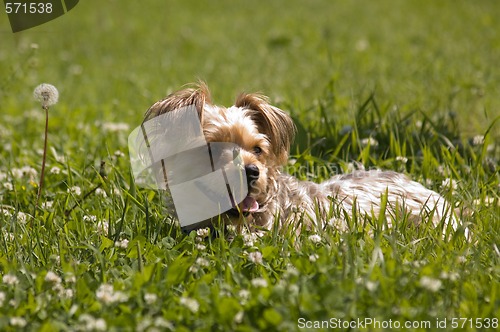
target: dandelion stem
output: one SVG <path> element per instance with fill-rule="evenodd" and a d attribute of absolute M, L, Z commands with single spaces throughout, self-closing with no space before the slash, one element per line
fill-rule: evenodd
<path fill-rule="evenodd" d="M 45 111 L 46 119 L 45 124 L 44 145 L 42 161 L 42 165 L 39 184 L 37 197 L 36 206 L 38 208 L 43 186 L 45 169 L 46 159 L 47 146 L 48 134 L 48 129 L 49 113 L 48 115 L 49 107 L 47 106 L 42 106 Z"/>

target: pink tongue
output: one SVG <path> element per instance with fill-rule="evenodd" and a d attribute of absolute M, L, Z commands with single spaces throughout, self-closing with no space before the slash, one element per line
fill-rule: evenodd
<path fill-rule="evenodd" d="M 248 196 L 238 205 L 241 211 L 246 212 L 254 212 L 258 210 L 259 209 L 259 205 L 258 202 L 252 197 Z"/>

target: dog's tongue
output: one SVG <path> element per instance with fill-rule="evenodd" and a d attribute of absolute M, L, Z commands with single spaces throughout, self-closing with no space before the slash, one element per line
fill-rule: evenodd
<path fill-rule="evenodd" d="M 254 212 L 258 210 L 259 209 L 259 205 L 258 203 L 253 197 L 247 196 L 238 206 L 242 212 Z"/>

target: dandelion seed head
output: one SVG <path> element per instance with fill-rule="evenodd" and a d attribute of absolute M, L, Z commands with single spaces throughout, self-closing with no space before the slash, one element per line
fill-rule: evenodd
<path fill-rule="evenodd" d="M 59 97 L 59 93 L 56 87 L 50 84 L 44 83 L 42 83 L 36 87 L 33 93 L 34 98 L 38 101 L 41 102 L 43 108 L 47 108 L 57 103 Z"/>

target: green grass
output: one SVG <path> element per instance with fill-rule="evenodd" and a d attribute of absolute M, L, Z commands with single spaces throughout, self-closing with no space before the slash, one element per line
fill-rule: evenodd
<path fill-rule="evenodd" d="M 226 330 L 245 331 L 270 330 L 295 331 L 309 322 L 329 320 L 332 326 L 367 318 L 379 321 L 360 330 L 384 330 L 382 322 L 422 324 L 406 330 L 424 330 L 426 321 L 436 330 L 438 321 L 473 331 L 479 319 L 485 325 L 500 317 L 500 180 L 498 162 L 500 155 L 498 112 L 500 108 L 500 41 L 497 36 L 500 26 L 494 15 L 500 6 L 494 1 L 386 1 L 311 1 L 307 3 L 274 1 L 270 4 L 226 1 L 208 5 L 197 2 L 81 2 L 69 13 L 52 22 L 19 34 L 10 33 L 6 15 L 0 13 L 0 101 L 1 107 L 0 142 L 0 330 L 105 330 Z M 348 234 L 329 228 L 295 235 L 292 230 L 274 230 L 259 237 L 237 234 L 202 238 L 193 232 L 186 236 L 163 211 L 159 194 L 133 186 L 128 159 L 127 134 L 140 123 L 144 111 L 155 101 L 197 77 L 208 81 L 216 103 L 229 104 L 240 91 L 261 91 L 294 117 L 299 130 L 292 152 L 293 164 L 286 169 L 300 178 L 322 181 L 334 171 L 348 171 L 354 164 L 400 171 L 446 196 L 457 208 L 461 221 L 473 232 L 471 241 L 465 241 L 461 229 L 444 242 L 441 229 L 408 227 L 404 218 L 396 220 L 393 229 L 382 230 L 383 220 L 353 216 Z M 58 87 L 61 101 L 50 109 L 48 161 L 41 210 L 35 208 L 43 142 L 44 113 L 32 97 L 33 88 L 44 81 Z M 110 123 L 127 123 L 128 129 L 113 128 Z M 70 189 L 80 187 L 80 195 Z"/>

